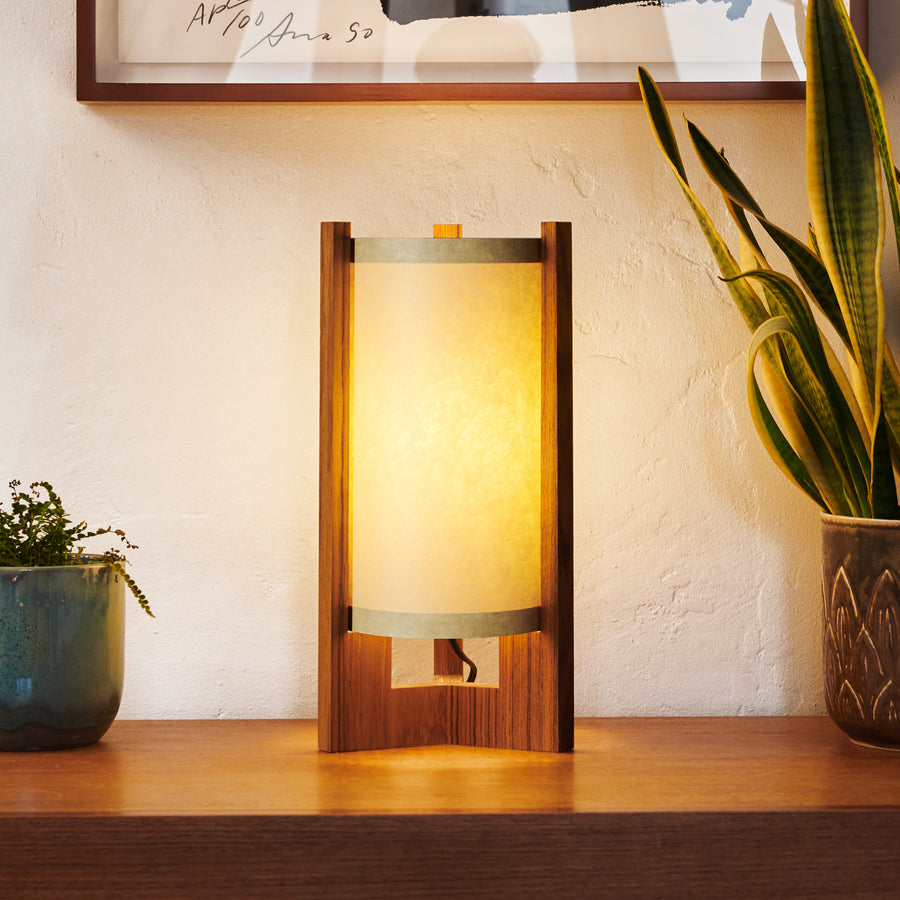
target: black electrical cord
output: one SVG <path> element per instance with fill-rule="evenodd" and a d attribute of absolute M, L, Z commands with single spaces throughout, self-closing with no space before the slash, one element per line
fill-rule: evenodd
<path fill-rule="evenodd" d="M 452 649 L 459 659 L 469 666 L 469 673 L 466 679 L 466 683 L 474 683 L 477 675 L 477 668 L 475 664 L 463 651 L 459 643 L 458 639 L 450 639 L 449 642 Z"/>

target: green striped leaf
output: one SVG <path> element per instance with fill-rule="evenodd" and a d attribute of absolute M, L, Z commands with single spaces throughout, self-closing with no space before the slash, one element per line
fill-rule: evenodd
<path fill-rule="evenodd" d="M 776 371 L 770 370 L 770 376 L 766 381 L 767 391 L 778 412 L 778 420 L 772 413 L 759 385 L 756 374 L 757 359 L 768 342 L 785 338 L 796 339 L 795 331 L 787 317 L 773 317 L 763 324 L 753 335 L 748 356 L 748 399 L 752 418 L 760 439 L 774 461 L 787 477 L 819 504 L 825 511 L 840 515 L 857 515 L 862 514 L 850 500 L 845 485 L 823 438 L 810 418 L 804 414 L 802 402 L 788 382 Z"/>
<path fill-rule="evenodd" d="M 646 110 L 657 141 L 664 155 L 670 164 L 707 240 L 723 278 L 735 279 L 742 271 L 716 229 L 712 219 L 689 186 L 683 163 L 664 102 L 656 84 L 642 67 L 639 71 L 640 86 Z M 733 300 L 750 327 L 755 329 L 770 316 L 756 294 L 742 282 L 731 280 L 728 287 Z"/>
<path fill-rule="evenodd" d="M 807 16 L 807 178 L 812 222 L 824 264 L 831 278 L 857 362 L 865 379 L 864 409 L 873 435 L 879 415 L 883 359 L 884 311 L 880 272 L 884 235 L 883 203 L 878 165 L 866 101 L 856 70 L 854 52 L 846 37 L 838 8 L 843 0 L 810 0 Z"/>
<path fill-rule="evenodd" d="M 888 429 L 885 417 L 882 413 L 878 420 L 873 442 L 870 498 L 873 518 L 896 519 L 899 513 L 896 485 L 891 458 L 891 453 Z"/>
<path fill-rule="evenodd" d="M 772 459 L 787 477 L 817 503 L 825 512 L 850 515 L 849 508 L 842 500 L 840 486 L 832 483 L 821 464 L 808 434 L 795 414 L 796 405 L 789 389 L 775 371 L 762 359 L 767 391 L 782 421 L 790 428 L 791 440 L 787 437 L 770 409 L 756 376 L 757 361 L 766 342 L 776 337 L 783 326 L 789 329 L 791 324 L 785 319 L 772 318 L 762 325 L 753 336 L 748 357 L 748 398 L 751 416 L 760 439 Z"/>
<path fill-rule="evenodd" d="M 837 0 L 835 10 L 846 41 L 850 49 L 865 99 L 871 127 L 882 163 L 891 206 L 895 238 L 900 257 L 900 193 L 898 193 L 898 170 L 894 164 L 892 150 L 888 134 L 885 112 L 881 93 L 871 68 L 862 51 L 843 3 Z"/>
<path fill-rule="evenodd" d="M 792 388 L 800 399 L 827 443 L 854 506 L 861 508 L 867 504 L 870 494 L 870 461 L 867 432 L 860 433 L 852 405 L 844 394 L 845 379 L 837 380 L 832 369 L 833 356 L 827 353 L 813 315 L 799 287 L 788 277 L 772 271 L 762 270 L 744 274 L 766 285 L 773 315 L 788 320 L 791 329 L 781 329 L 795 339 L 784 344 L 785 374 Z"/>
<path fill-rule="evenodd" d="M 729 205 L 736 205 L 753 214 L 775 243 L 785 254 L 800 279 L 845 344 L 849 347 L 850 343 L 837 298 L 826 269 L 818 255 L 797 239 L 771 222 L 722 154 L 718 152 L 697 126 L 688 121 L 690 136 L 698 158 L 711 179 L 718 187 Z M 743 236 L 749 227 L 741 223 L 747 220 L 734 217 Z M 759 246 L 753 237 L 754 245 Z"/>

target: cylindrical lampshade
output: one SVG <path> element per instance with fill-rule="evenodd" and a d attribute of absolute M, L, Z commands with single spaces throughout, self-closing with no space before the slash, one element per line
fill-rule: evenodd
<path fill-rule="evenodd" d="M 539 629 L 541 580 L 541 270 L 539 241 L 478 239 L 364 240 L 354 241 L 350 492 L 352 631 L 399 637 L 462 638 L 521 633 Z"/>

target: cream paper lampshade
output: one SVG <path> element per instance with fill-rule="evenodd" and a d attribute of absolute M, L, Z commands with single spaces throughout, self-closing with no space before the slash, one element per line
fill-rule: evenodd
<path fill-rule="evenodd" d="M 525 633 L 540 629 L 541 581 L 541 286 L 540 241 L 494 239 L 424 240 L 357 239 L 354 246 L 350 424 L 351 596 L 350 629 L 355 632 L 396 637 L 464 638 Z"/>

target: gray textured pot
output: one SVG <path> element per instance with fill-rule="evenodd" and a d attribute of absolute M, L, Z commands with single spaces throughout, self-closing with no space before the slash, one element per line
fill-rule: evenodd
<path fill-rule="evenodd" d="M 824 660 L 826 700 L 829 716 L 856 743 L 900 751 L 900 521 L 857 519 L 822 515 L 824 614 Z"/>
<path fill-rule="evenodd" d="M 121 698 L 124 669 L 124 583 L 108 565 L 95 565 L 34 568 L 0 568 L 0 749 L 57 749 L 83 746 L 98 741 L 115 719 Z"/>

